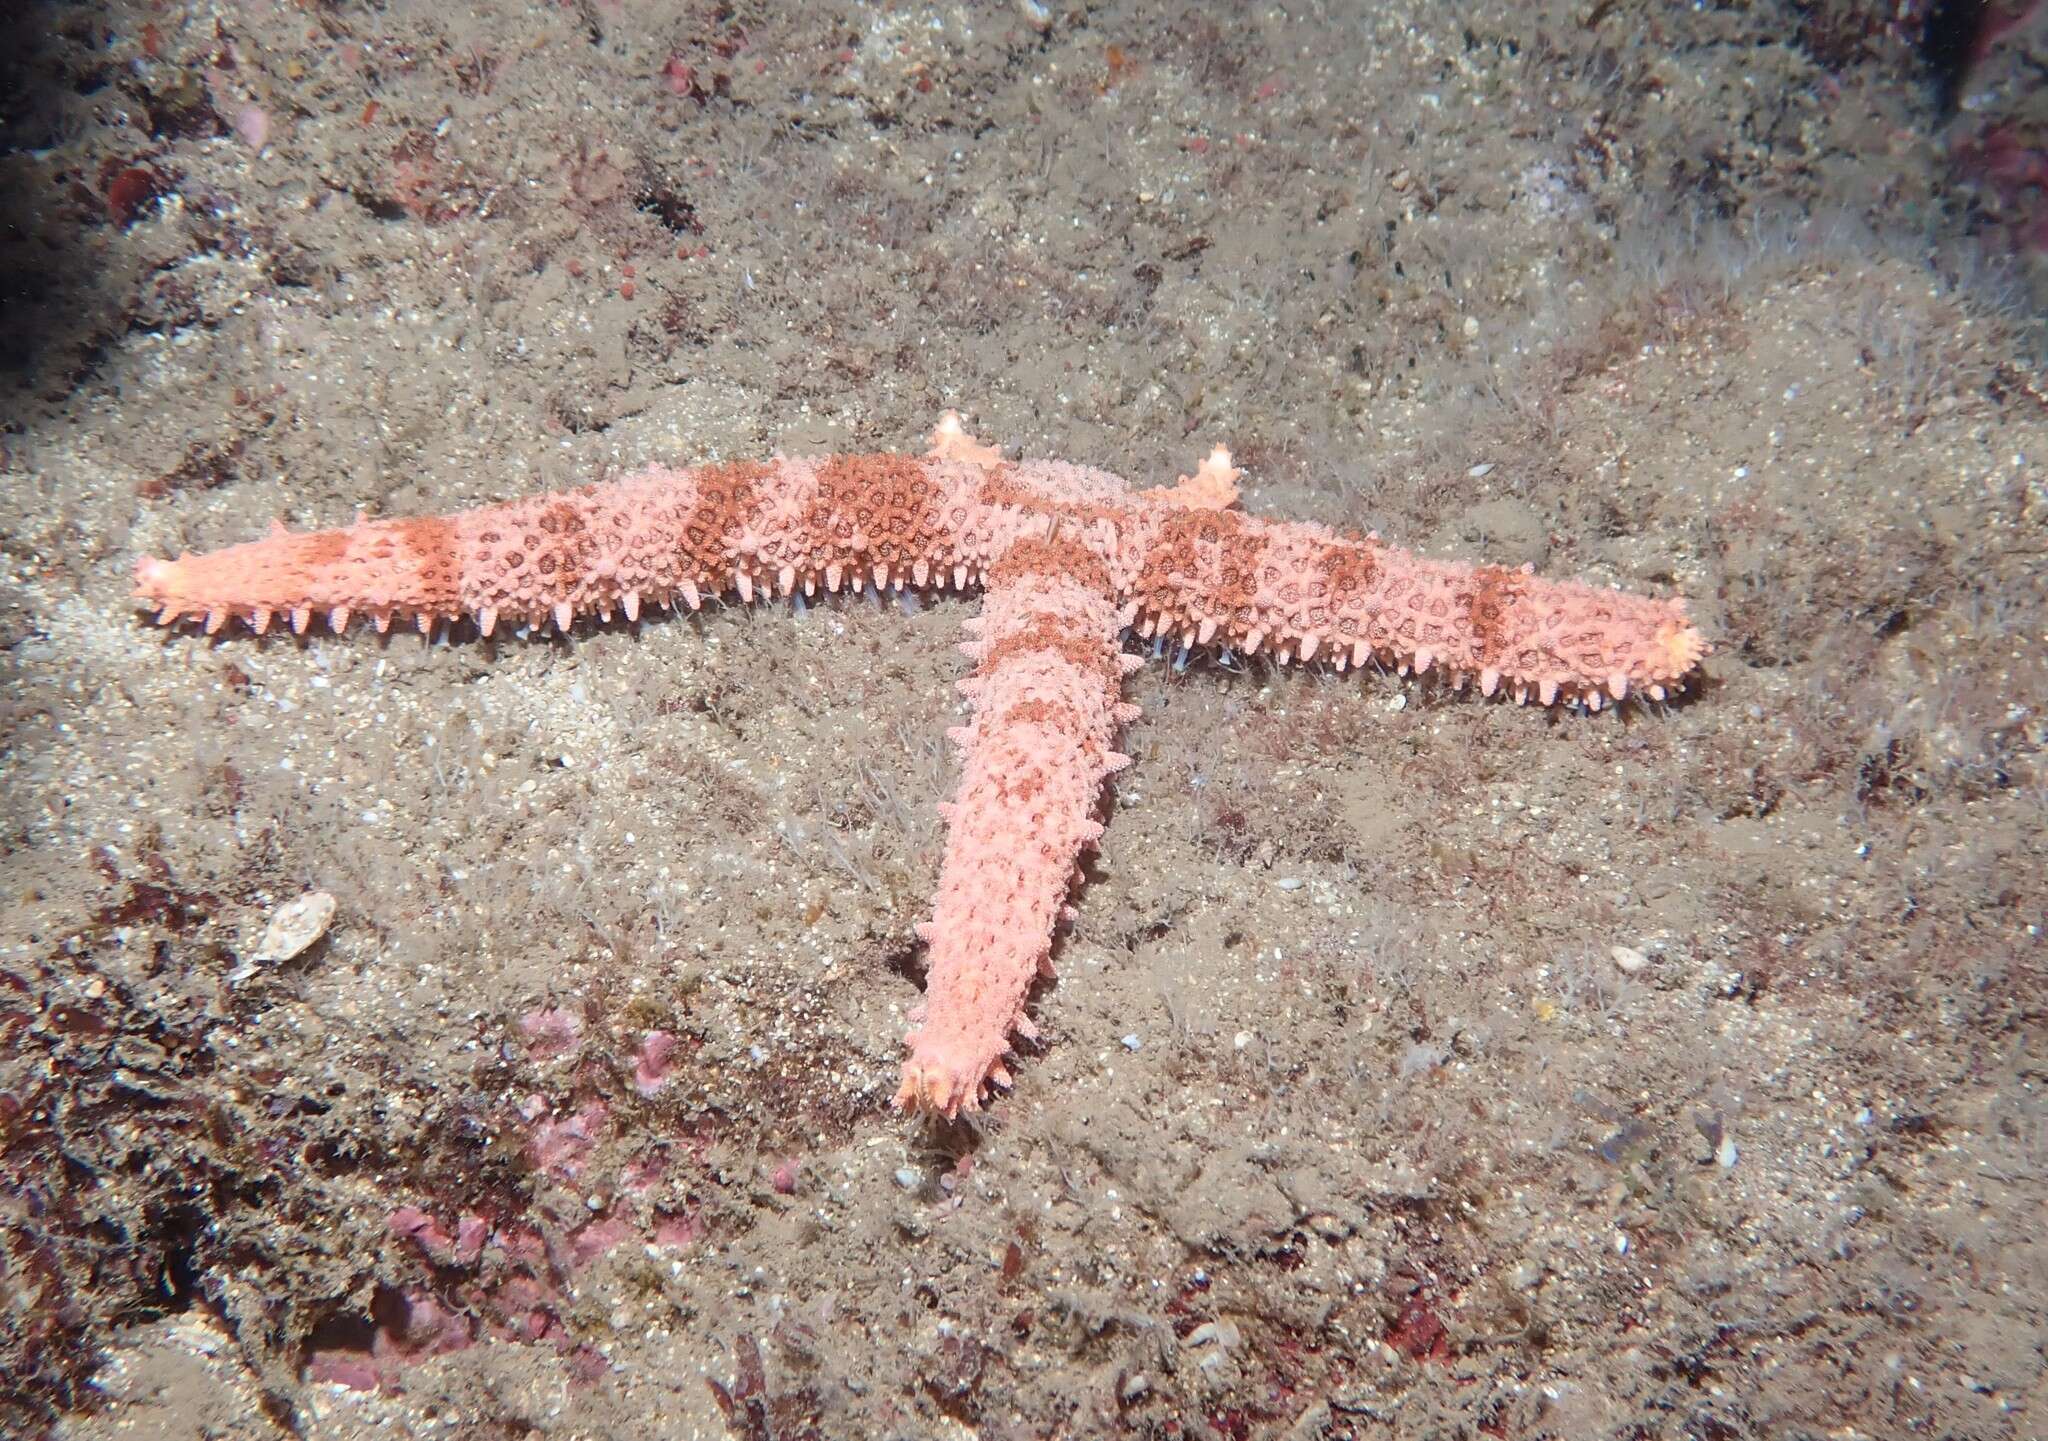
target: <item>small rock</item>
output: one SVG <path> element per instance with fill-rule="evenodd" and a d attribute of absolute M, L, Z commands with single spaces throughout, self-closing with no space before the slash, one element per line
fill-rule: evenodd
<path fill-rule="evenodd" d="M 1418 1042 L 1410 1045 L 1404 1050 L 1399 1063 L 1399 1075 L 1403 1080 L 1434 1070 L 1448 1059 L 1450 1053 L 1442 1047 L 1425 1042 Z"/>
<path fill-rule="evenodd" d="M 1340 1216 L 1325 1212 L 1318 1212 L 1307 1217 L 1307 1224 L 1322 1239 L 1333 1244 L 1346 1240 L 1354 1233 L 1354 1227 Z"/>
<path fill-rule="evenodd" d="M 1184 1344 L 1191 1349 L 1213 1344 L 1227 1351 L 1241 1342 L 1241 1332 L 1233 1321 L 1225 1319 L 1220 1321 L 1213 1320 L 1197 1326 L 1188 1335 Z"/>
<path fill-rule="evenodd" d="M 909 1191 L 916 1190 L 920 1182 L 920 1176 L 917 1170 L 911 1167 L 906 1166 L 894 1170 L 893 1177 L 896 1183 L 902 1190 Z"/>
<path fill-rule="evenodd" d="M 1651 959 L 1643 951 L 1630 947 L 1618 944 L 1610 947 L 1610 954 L 1617 967 L 1626 975 L 1636 975 L 1648 967 Z"/>
<path fill-rule="evenodd" d="M 259 962 L 279 962 L 292 959 L 306 950 L 326 933 L 336 913 L 337 900 L 324 890 L 304 894 L 286 903 L 273 912 L 253 959 Z"/>
<path fill-rule="evenodd" d="M 1715 1153 L 1715 1161 L 1723 1170 L 1730 1170 L 1736 1165 L 1739 1154 L 1738 1147 L 1732 1136 L 1724 1132 Z"/>
<path fill-rule="evenodd" d="M 1694 1122 L 1701 1144 L 1693 1149 L 1692 1155 L 1697 1163 L 1704 1164 L 1716 1158 L 1720 1153 L 1726 1139 L 1726 1133 L 1723 1120 L 1719 1112 L 1695 1112 Z"/>
<path fill-rule="evenodd" d="M 1231 1353 L 1239 1347 L 1243 1336 L 1233 1321 L 1226 1319 L 1204 1323 L 1191 1331 L 1184 1344 L 1190 1349 L 1209 1348 L 1196 1363 L 1205 1374 L 1214 1374 L 1226 1364 Z"/>
<path fill-rule="evenodd" d="M 270 120 L 265 111 L 257 105 L 251 104 L 243 107 L 236 115 L 235 126 L 237 133 L 252 150 L 261 151 L 267 143 L 270 135 Z"/>
<path fill-rule="evenodd" d="M 1148 1377 L 1140 1371 L 1131 1375 L 1125 1379 L 1119 1391 L 1120 1400 L 1127 1405 L 1140 1399 L 1150 1391 L 1151 1385 Z"/>
<path fill-rule="evenodd" d="M 1121 1043 L 1128 1051 L 1135 1052 L 1140 1051 L 1142 1044 L 1142 1039 L 1135 1033 L 1129 1033 L 1121 1037 Z"/>

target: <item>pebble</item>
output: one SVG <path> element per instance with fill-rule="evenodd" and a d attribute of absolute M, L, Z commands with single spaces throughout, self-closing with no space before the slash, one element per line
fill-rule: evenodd
<path fill-rule="evenodd" d="M 1715 1153 L 1716 1162 L 1723 1170 L 1730 1170 L 1736 1165 L 1739 1154 L 1738 1147 L 1731 1135 L 1724 1132 Z"/>
<path fill-rule="evenodd" d="M 1627 975 L 1637 975 L 1649 966 L 1650 958 L 1642 951 L 1632 947 L 1617 944 L 1610 947 L 1610 954 L 1617 967 Z"/>
<path fill-rule="evenodd" d="M 1137 1052 L 1142 1047 L 1142 1039 L 1135 1033 L 1129 1033 L 1121 1037 L 1121 1043 L 1128 1051 Z"/>
<path fill-rule="evenodd" d="M 1205 1373 L 1215 1373 L 1226 1363 L 1230 1353 L 1241 1344 L 1241 1332 L 1234 1322 L 1227 1320 L 1204 1323 L 1191 1331 L 1184 1344 L 1190 1348 L 1212 1347 L 1196 1364 Z"/>
<path fill-rule="evenodd" d="M 907 1191 L 915 1190 L 919 1186 L 920 1178 L 918 1171 L 911 1167 L 906 1166 L 895 1169 L 893 1177 L 898 1186 Z"/>

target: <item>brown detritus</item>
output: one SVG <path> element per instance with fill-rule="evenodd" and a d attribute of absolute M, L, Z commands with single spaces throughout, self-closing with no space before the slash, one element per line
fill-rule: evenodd
<path fill-rule="evenodd" d="M 1413 1361 L 1448 1362 L 1451 1356 L 1450 1335 L 1426 1293 L 1417 1292 L 1403 1303 L 1397 1316 L 1388 1326 L 1386 1340 L 1396 1351 Z"/>
<path fill-rule="evenodd" d="M 759 1343 L 751 1333 L 741 1332 L 733 1340 L 735 1378 L 730 1387 L 709 1376 L 704 1379 L 731 1435 L 744 1441 L 821 1441 L 819 1399 L 806 1388 L 785 1389 L 771 1395 Z"/>
<path fill-rule="evenodd" d="M 141 499 L 158 500 L 184 490 L 209 490 L 235 480 L 240 475 L 240 463 L 246 444 L 244 437 L 236 436 L 224 444 L 214 445 L 195 442 L 174 469 L 137 483 L 136 493 Z"/>
<path fill-rule="evenodd" d="M 167 189 L 163 176 L 149 165 L 123 165 L 110 160 L 103 168 L 101 180 L 107 214 L 114 224 L 124 228 L 140 217 L 145 209 Z"/>

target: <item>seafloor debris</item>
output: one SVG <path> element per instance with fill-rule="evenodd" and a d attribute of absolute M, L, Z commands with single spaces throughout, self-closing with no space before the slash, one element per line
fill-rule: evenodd
<path fill-rule="evenodd" d="M 252 961 L 272 963 L 289 960 L 303 953 L 327 932 L 336 913 L 337 903 L 333 895 L 324 891 L 311 891 L 283 904 L 273 912 Z"/>

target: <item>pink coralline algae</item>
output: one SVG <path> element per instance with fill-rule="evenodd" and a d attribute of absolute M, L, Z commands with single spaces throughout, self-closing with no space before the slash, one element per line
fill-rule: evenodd
<path fill-rule="evenodd" d="M 487 1340 L 546 1344 L 568 1359 L 570 1377 L 579 1384 L 592 1384 L 609 1369 L 601 1354 L 578 1342 L 565 1317 L 573 1302 L 570 1288 L 577 1275 L 639 1236 L 633 1224 L 618 1214 L 598 1216 L 564 1236 L 556 1247 L 530 1226 L 498 1226 L 473 1211 L 459 1216 L 453 1237 L 434 1214 L 413 1206 L 400 1206 L 386 1218 L 389 1233 L 410 1242 L 440 1271 L 433 1286 L 378 1287 L 370 1303 L 367 1338 L 352 1340 L 339 1336 L 310 1348 L 306 1369 L 308 1379 L 363 1390 L 400 1391 L 408 1368 Z M 694 1218 L 664 1218 L 656 1225 L 652 1245 L 687 1249 L 703 1236 Z"/>
<path fill-rule="evenodd" d="M 574 1049 L 581 1038 L 582 1022 L 574 1013 L 562 1008 L 545 1008 L 530 1012 L 520 1018 L 520 1029 L 526 1040 L 529 1056 L 536 1060 L 546 1060 L 565 1055 Z"/>
<path fill-rule="evenodd" d="M 932 918 L 917 929 L 930 953 L 927 996 L 908 1039 L 897 1105 L 949 1116 L 980 1106 L 986 1085 L 1009 1086 L 1012 1038 L 1035 1035 L 1025 1004 L 1034 976 L 1050 973 L 1051 939 L 1102 825 L 1096 815 L 1104 780 L 1129 762 L 1114 743 L 1137 709 L 1121 698 L 1121 678 L 1141 660 L 1121 650 L 1124 634 L 1349 668 L 1372 664 L 1518 700 L 1598 709 L 1631 697 L 1659 700 L 1690 682 L 1707 647 L 1679 599 L 1653 599 L 1510 569 L 1426 560 L 1366 536 L 1251 516 L 1235 508 L 1237 471 L 1222 448 L 1176 486 L 1135 491 L 1114 474 L 1057 461 L 1011 461 L 967 436 L 949 413 L 924 456 L 873 454 L 644 470 L 616 481 L 435 518 L 364 521 L 339 530 L 270 536 L 208 554 L 138 562 L 135 593 L 166 624 L 192 617 L 213 634 L 234 619 L 261 633 L 277 620 L 302 633 L 318 613 L 337 631 L 364 615 L 381 631 L 407 617 L 423 631 L 465 615 L 487 636 L 504 624 L 571 628 L 580 617 L 636 619 L 646 604 L 697 609 L 708 595 L 775 596 L 862 588 L 983 589 L 983 612 L 968 622 L 972 721 L 952 734 L 965 756 Z M 548 1123 L 533 1144 L 538 1165 L 572 1174 L 588 1144 L 588 1115 Z M 526 1032 L 536 1054 L 574 1046 L 574 1019 L 546 1012 Z M 634 1063 L 637 1089 L 659 1089 L 669 1050 L 649 1035 Z"/>
<path fill-rule="evenodd" d="M 667 1085 L 673 1066 L 673 1058 L 678 1046 L 677 1038 L 669 1032 L 655 1029 L 646 1035 L 634 1057 L 633 1082 L 635 1090 L 644 1097 L 653 1097 Z"/>
<path fill-rule="evenodd" d="M 607 1119 L 607 1109 L 602 1102 L 593 1102 L 564 1117 L 536 1117 L 532 1137 L 527 1146 L 527 1153 L 535 1168 L 569 1180 L 578 1176 L 589 1153 L 594 1147 Z"/>

